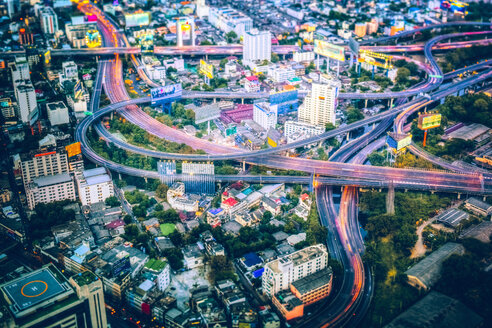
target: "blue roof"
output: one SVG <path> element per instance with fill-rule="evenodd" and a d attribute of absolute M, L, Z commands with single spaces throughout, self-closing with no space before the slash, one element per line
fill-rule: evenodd
<path fill-rule="evenodd" d="M 244 263 L 247 267 L 251 267 L 256 265 L 262 263 L 262 262 L 261 258 L 255 253 L 252 252 L 248 253 L 243 256 L 244 258 Z"/>
<path fill-rule="evenodd" d="M 258 278 L 261 277 L 264 271 L 264 268 L 259 268 L 261 269 L 256 270 L 253 272 L 253 276 L 254 278 Z"/>
<path fill-rule="evenodd" d="M 218 208 L 214 209 L 209 209 L 211 210 L 207 211 L 213 215 L 217 215 L 219 213 L 223 211 L 223 209 L 221 208 Z"/>
<path fill-rule="evenodd" d="M 90 251 L 90 247 L 87 246 L 83 244 L 77 248 L 74 252 L 76 254 L 84 255 L 85 254 L 89 251 Z"/>

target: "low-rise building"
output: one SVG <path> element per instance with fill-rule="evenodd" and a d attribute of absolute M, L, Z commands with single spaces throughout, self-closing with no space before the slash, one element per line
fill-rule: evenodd
<path fill-rule="evenodd" d="M 448 242 L 410 268 L 405 273 L 408 277 L 408 283 L 413 286 L 418 288 L 422 288 L 426 290 L 430 289 L 438 280 L 440 276 L 440 272 L 442 263 L 453 254 L 457 254 L 462 255 L 465 251 L 464 247 L 460 244 Z"/>
<path fill-rule="evenodd" d="M 492 212 L 492 205 L 489 204 L 479 200 L 473 197 L 472 197 L 465 201 L 465 208 L 469 210 L 478 215 L 487 216 L 491 214 Z"/>
<path fill-rule="evenodd" d="M 69 123 L 69 118 L 68 109 L 62 101 L 58 101 L 58 102 L 49 103 L 46 105 L 48 118 L 52 126 L 60 125 Z"/>
<path fill-rule="evenodd" d="M 301 300 L 304 305 L 308 305 L 316 302 L 326 297 L 330 294 L 332 288 L 333 274 L 331 267 L 328 267 L 310 275 L 293 282 L 291 285 L 291 291 L 295 296 Z"/>

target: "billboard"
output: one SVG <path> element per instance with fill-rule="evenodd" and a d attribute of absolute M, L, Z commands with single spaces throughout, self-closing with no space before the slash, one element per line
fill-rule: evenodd
<path fill-rule="evenodd" d="M 334 59 L 340 61 L 345 61 L 344 47 L 334 45 L 330 43 L 320 40 L 314 40 L 314 52 L 317 54 Z"/>
<path fill-rule="evenodd" d="M 217 103 L 205 106 L 194 109 L 195 117 L 195 124 L 198 124 L 210 121 L 216 119 L 220 118 L 220 113 L 221 111 Z"/>
<path fill-rule="evenodd" d="M 393 68 L 392 61 L 393 56 L 391 56 L 383 54 L 365 50 L 360 50 L 359 53 L 359 57 L 358 61 L 362 63 L 366 63 L 373 66 L 380 67 L 384 69 L 391 69 Z"/>
<path fill-rule="evenodd" d="M 89 48 L 93 48 L 101 46 L 102 42 L 101 36 L 98 30 L 88 30 L 85 36 L 86 44 Z"/>
<path fill-rule="evenodd" d="M 423 114 L 419 115 L 418 122 L 418 128 L 422 130 L 425 130 L 433 128 L 438 127 L 441 125 L 441 114 L 431 113 L 425 113 L 427 114 Z"/>
<path fill-rule="evenodd" d="M 360 48 L 360 44 L 354 38 L 350 37 L 349 40 L 349 48 L 352 53 L 356 55 L 359 53 Z"/>
<path fill-rule="evenodd" d="M 51 61 L 51 54 L 50 50 L 46 51 L 44 54 L 45 64 L 49 64 Z"/>
<path fill-rule="evenodd" d="M 65 148 L 67 152 L 67 155 L 69 158 L 76 155 L 81 154 L 81 144 L 80 142 L 76 142 L 66 146 Z"/>
<path fill-rule="evenodd" d="M 208 77 L 209 79 L 213 79 L 214 77 L 214 69 L 213 65 L 209 64 L 207 64 L 204 60 L 200 60 L 200 65 L 199 72 L 204 75 Z"/>
<path fill-rule="evenodd" d="M 440 6 L 441 10 L 446 10 L 454 13 L 459 12 L 465 15 L 467 14 L 466 8 L 469 4 L 467 3 L 455 0 L 442 0 Z"/>
<path fill-rule="evenodd" d="M 405 148 L 411 144 L 412 139 L 412 135 L 410 134 L 406 134 L 388 133 L 388 135 L 386 141 L 389 147 L 397 151 L 399 151 Z"/>
<path fill-rule="evenodd" d="M 150 14 L 147 12 L 139 11 L 132 14 L 125 14 L 125 23 L 126 27 L 142 26 L 146 25 L 145 26 L 150 24 Z"/>
<path fill-rule="evenodd" d="M 161 103 L 166 103 L 171 102 L 179 98 L 181 98 L 182 94 L 182 87 L 180 83 L 176 83 L 178 84 L 174 84 L 160 87 L 152 89 L 151 92 L 151 96 L 152 104 Z"/>

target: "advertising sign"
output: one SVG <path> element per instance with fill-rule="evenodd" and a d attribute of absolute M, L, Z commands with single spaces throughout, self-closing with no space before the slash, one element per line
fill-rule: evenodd
<path fill-rule="evenodd" d="M 418 124 L 418 128 L 422 130 L 425 130 L 433 128 L 438 127 L 441 125 L 441 114 L 431 113 L 426 113 L 428 114 L 423 114 L 419 115 Z"/>
<path fill-rule="evenodd" d="M 46 51 L 44 54 L 45 64 L 49 64 L 51 60 L 51 54 L 50 50 Z"/>
<path fill-rule="evenodd" d="M 410 134 L 406 134 L 388 133 L 388 135 L 386 141 L 389 147 L 395 149 L 393 150 L 399 151 L 405 148 L 411 144 L 412 139 L 412 135 Z"/>
<path fill-rule="evenodd" d="M 76 142 L 66 146 L 65 148 L 67 152 L 67 155 L 69 158 L 76 155 L 81 154 L 81 144 L 80 142 Z"/>
<path fill-rule="evenodd" d="M 354 38 L 350 37 L 349 40 L 349 48 L 352 53 L 356 55 L 359 53 L 360 48 L 360 44 Z"/>
<path fill-rule="evenodd" d="M 327 57 L 340 61 L 345 61 L 344 48 L 344 47 L 334 45 L 324 41 L 320 40 L 314 40 L 314 52 L 319 55 Z"/>
<path fill-rule="evenodd" d="M 140 11 L 132 14 L 125 14 L 125 21 L 126 27 L 143 26 L 149 25 L 150 23 L 150 14 L 147 12 Z"/>
<path fill-rule="evenodd" d="M 383 54 L 364 50 L 360 50 L 359 55 L 359 62 L 364 63 L 385 69 L 391 69 L 393 68 L 392 61 L 393 56 L 390 56 Z"/>
<path fill-rule="evenodd" d="M 89 48 L 93 48 L 101 46 L 102 42 L 101 36 L 98 30 L 88 30 L 85 37 L 86 43 Z"/>
<path fill-rule="evenodd" d="M 176 83 L 178 84 L 174 84 L 155 88 L 151 90 L 151 94 L 152 104 L 170 102 L 182 97 L 182 87 L 180 83 Z"/>
<path fill-rule="evenodd" d="M 214 69 L 213 65 L 209 64 L 207 64 L 204 60 L 200 60 L 200 65 L 199 72 L 204 75 L 208 77 L 209 79 L 213 79 L 214 77 Z"/>

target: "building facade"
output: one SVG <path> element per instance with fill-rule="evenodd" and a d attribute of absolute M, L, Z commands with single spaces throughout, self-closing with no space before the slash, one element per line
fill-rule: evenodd
<path fill-rule="evenodd" d="M 37 204 L 44 203 L 49 203 L 68 199 L 69 200 L 75 201 L 75 189 L 72 177 L 67 173 L 61 173 L 61 174 L 46 176 L 33 179 L 26 187 L 26 196 L 29 209 L 34 209 Z"/>
<path fill-rule="evenodd" d="M 69 173 L 69 167 L 67 155 L 65 151 L 61 149 L 54 149 L 56 150 L 40 151 L 30 154 L 23 154 L 21 157 L 21 164 L 22 176 L 24 185 L 28 184 L 33 179 L 39 177 L 65 173 Z"/>
<path fill-rule="evenodd" d="M 41 26 L 44 34 L 54 34 L 59 31 L 58 24 L 58 19 L 56 14 L 52 7 L 46 7 L 42 9 L 41 14 Z"/>
<path fill-rule="evenodd" d="M 87 170 L 81 172 L 77 172 L 76 177 L 78 193 L 82 205 L 90 205 L 96 203 L 105 201 L 109 197 L 114 196 L 114 186 L 111 177 L 107 173 L 104 167 Z"/>
<path fill-rule="evenodd" d="M 277 118 L 278 114 L 276 105 L 271 105 L 266 102 L 262 102 L 254 104 L 253 113 L 253 120 L 264 129 L 267 131 L 272 128 L 274 129 L 277 123 Z"/>
<path fill-rule="evenodd" d="M 268 31 L 258 31 L 257 29 L 253 29 L 250 31 L 245 33 L 244 37 L 243 54 L 243 61 L 247 62 L 268 60 L 269 62 L 271 59 L 271 33 Z"/>
<path fill-rule="evenodd" d="M 298 121 L 311 124 L 324 126 L 328 123 L 335 125 L 336 119 L 335 111 L 337 106 L 337 101 L 339 90 L 341 86 L 341 83 L 337 81 L 332 81 L 329 83 L 324 84 L 318 83 L 312 83 L 312 89 L 309 94 L 305 99 L 303 105 L 299 107 L 298 116 Z"/>

